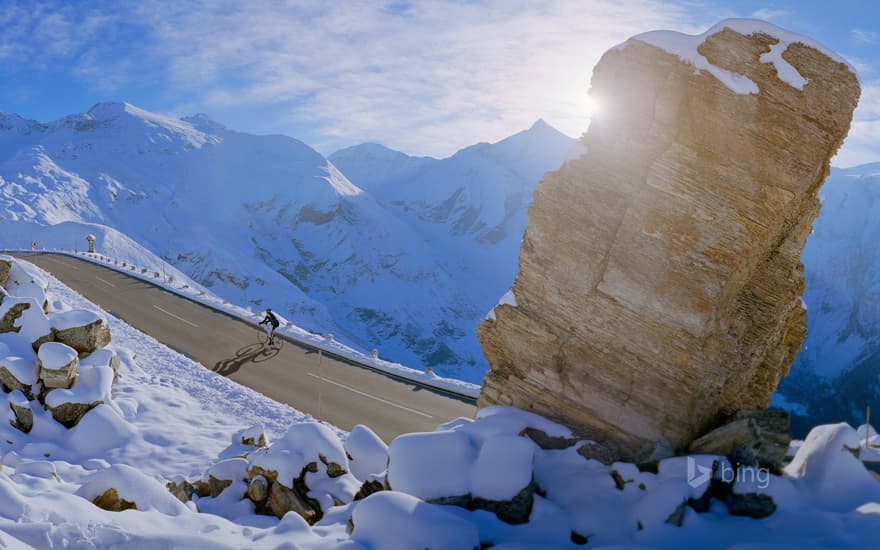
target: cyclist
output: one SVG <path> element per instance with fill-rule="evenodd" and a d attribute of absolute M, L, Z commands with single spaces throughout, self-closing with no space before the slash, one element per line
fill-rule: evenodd
<path fill-rule="evenodd" d="M 267 308 L 265 316 L 263 320 L 258 324 L 262 325 L 266 324 L 266 330 L 268 337 L 268 342 L 269 346 L 274 345 L 274 334 L 280 323 L 277 318 L 272 312 L 271 308 Z"/>

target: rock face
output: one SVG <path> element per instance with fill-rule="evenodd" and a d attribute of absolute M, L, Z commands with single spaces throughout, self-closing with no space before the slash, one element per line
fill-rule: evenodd
<path fill-rule="evenodd" d="M 620 458 L 633 459 L 664 437 L 679 451 L 697 437 L 744 409 L 762 409 L 802 344 L 806 314 L 799 299 L 805 287 L 800 255 L 820 206 L 816 194 L 829 170 L 829 161 L 845 138 L 861 90 L 855 74 L 842 60 L 808 40 L 764 23 L 730 20 L 697 37 L 665 32 L 643 34 L 606 53 L 594 70 L 591 93 L 602 107 L 584 139 L 589 152 L 545 177 L 537 187 L 519 257 L 520 270 L 510 296 L 477 330 L 491 367 L 478 404 L 507 404 L 529 409 L 569 425 L 578 434 L 605 444 Z"/>

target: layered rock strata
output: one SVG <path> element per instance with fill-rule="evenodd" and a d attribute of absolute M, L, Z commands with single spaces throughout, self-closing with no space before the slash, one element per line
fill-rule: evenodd
<path fill-rule="evenodd" d="M 809 40 L 765 23 L 730 19 L 698 37 L 665 32 L 642 34 L 607 52 L 593 71 L 591 94 L 602 107 L 584 138 L 588 153 L 546 176 L 536 189 L 519 258 L 519 272 L 510 295 L 477 330 L 490 366 L 478 404 L 507 404 L 531 410 L 570 425 L 576 433 L 608 446 L 619 458 L 636 459 L 665 438 L 678 450 L 743 409 L 762 409 L 801 346 L 805 333 L 804 280 L 800 254 L 820 206 L 817 193 L 829 170 L 829 162 L 846 135 L 861 91 L 855 73 L 842 59 Z"/>

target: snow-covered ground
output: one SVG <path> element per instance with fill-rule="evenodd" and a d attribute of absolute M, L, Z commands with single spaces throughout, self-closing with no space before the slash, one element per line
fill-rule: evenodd
<path fill-rule="evenodd" d="M 777 510 L 764 520 L 731 515 L 725 502 L 710 498 L 703 514 L 682 503 L 705 494 L 714 462 L 717 478 L 732 470 L 723 457 L 677 457 L 660 461 L 657 473 L 642 472 L 632 464 L 605 465 L 578 455 L 579 442 L 560 450 L 545 450 L 519 434 L 528 426 L 555 437 L 572 438 L 568 429 L 535 415 L 502 406 L 483 409 L 476 420 L 459 418 L 438 427 L 436 432 L 401 435 L 387 446 L 364 426 L 348 435 L 213 373 L 100 310 L 47 274 L 20 262 L 19 267 L 33 279 L 48 281 L 50 318 L 71 310 L 90 310 L 108 322 L 114 339 L 108 348 L 121 358 L 112 397 L 86 414 L 75 427 L 68 430 L 39 407 L 33 407 L 34 427 L 27 435 L 6 422 L 0 422 L 0 546 L 12 548 L 244 548 L 459 549 L 491 544 L 496 548 L 561 548 L 613 546 L 682 547 L 778 546 L 867 547 L 880 526 L 880 485 L 847 448 L 857 448 L 866 434 L 843 424 L 815 427 L 781 477 L 762 471 L 742 471 L 731 495 L 760 494 L 771 496 Z M 279 479 L 295 477 L 310 460 L 321 465 L 302 476 L 324 514 L 314 526 L 292 511 L 281 518 L 259 514 L 246 494 L 248 467 L 276 471 Z M 205 496 L 184 504 L 165 488 L 168 481 L 208 479 L 208 475 L 233 482 L 215 497 Z M 532 499 L 522 524 L 502 522 L 491 506 L 525 495 Z M 111 488 L 138 508 L 117 512 L 104 511 L 90 501 Z M 0 334 L 0 349 L 28 356 L 28 330 Z M 351 500 L 361 482 L 372 481 L 392 486 L 360 500 Z M 256 448 L 241 444 L 243 436 L 256 439 L 264 432 L 267 446 Z M 10 403 L 21 405 L 21 391 L 7 394 Z M 467 506 L 432 504 L 425 499 L 442 499 Z"/>

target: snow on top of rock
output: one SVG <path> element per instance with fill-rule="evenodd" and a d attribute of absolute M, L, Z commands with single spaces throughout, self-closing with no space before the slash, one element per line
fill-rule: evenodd
<path fill-rule="evenodd" d="M 159 482 L 130 466 L 122 464 L 115 464 L 94 474 L 77 490 L 76 494 L 90 501 L 101 495 L 110 488 L 116 489 L 118 497 L 137 504 L 138 511 L 154 510 L 169 515 L 175 516 L 193 513 L 178 500 Z"/>
<path fill-rule="evenodd" d="M 20 407 L 30 407 L 30 402 L 21 390 L 16 390 L 9 393 L 7 397 L 7 401 L 10 405 L 14 405 Z"/>
<path fill-rule="evenodd" d="M 529 439 L 513 435 L 490 438 L 482 446 L 471 471 L 471 493 L 473 497 L 498 501 L 511 499 L 528 486 L 532 480 L 536 445 Z"/>
<path fill-rule="evenodd" d="M 9 277 L 5 287 L 8 293 L 13 296 L 20 297 L 29 297 L 34 299 L 37 303 L 42 304 L 45 300 L 45 292 L 48 287 L 48 282 L 41 272 L 40 272 L 30 264 L 24 262 L 14 261 L 9 273 Z"/>
<path fill-rule="evenodd" d="M 404 492 L 426 500 L 452 496 L 466 495 L 470 493 L 470 478 L 467 474 L 476 458 L 476 451 L 467 435 L 458 431 L 411 433 L 399 436 L 391 444 L 389 450 L 388 482 L 392 489 Z"/>
<path fill-rule="evenodd" d="M 36 362 L 31 359 L 26 359 L 21 357 L 11 356 L 0 360 L 0 367 L 4 367 L 14 378 L 23 384 L 31 386 L 35 384 L 38 376 L 38 371 Z"/>
<path fill-rule="evenodd" d="M 477 412 L 477 419 L 489 423 L 496 423 L 499 428 L 498 433 L 506 433 L 512 435 L 517 435 L 524 429 L 528 427 L 540 430 L 552 437 L 558 437 L 573 438 L 572 433 L 570 429 L 558 423 L 552 421 L 540 415 L 505 405 L 493 405 L 480 408 Z M 500 426 L 504 427 L 502 432 Z"/>
<path fill-rule="evenodd" d="M 702 34 L 691 35 L 665 30 L 648 32 L 634 36 L 614 49 L 623 49 L 633 41 L 638 41 L 660 48 L 694 66 L 698 71 L 705 70 L 714 76 L 733 92 L 742 95 L 759 93 L 759 88 L 756 83 L 747 77 L 721 68 L 710 63 L 697 49 L 709 38 L 725 29 L 729 29 L 745 36 L 761 33 L 775 38 L 778 42 L 772 46 L 770 51 L 761 55 L 760 59 L 761 63 L 773 63 L 780 79 L 801 91 L 807 82 L 782 56 L 790 44 L 797 43 L 813 48 L 835 61 L 846 65 L 853 74 L 857 74 L 854 68 L 842 57 L 812 39 L 786 30 L 764 21 L 749 19 L 728 19 L 720 22 Z"/>
<path fill-rule="evenodd" d="M 79 370 L 70 389 L 56 389 L 46 394 L 45 404 L 53 408 L 65 403 L 89 404 L 99 402 L 109 403 L 111 399 L 111 391 L 114 375 L 113 370 L 107 366 L 96 366 Z"/>
<path fill-rule="evenodd" d="M 348 461 L 342 444 L 335 432 L 324 424 L 313 422 L 305 422 L 292 425 L 285 435 L 266 449 L 259 449 L 250 455 L 250 464 L 259 466 L 268 471 L 277 471 L 279 481 L 289 486 L 294 478 L 300 475 L 304 467 L 321 455 L 330 463 L 335 463 L 348 471 Z M 322 464 L 318 464 L 319 469 L 327 467 Z"/>
<path fill-rule="evenodd" d="M 32 297 L 12 297 L 4 299 L 0 309 L 0 316 L 4 315 L 10 308 L 18 304 L 30 304 L 15 321 L 14 326 L 19 329 L 17 336 L 20 340 L 24 340 L 26 344 L 32 344 L 42 337 L 49 335 L 51 332 L 50 324 L 39 303 Z M 17 348 L 16 354 L 23 353 Z"/>
<path fill-rule="evenodd" d="M 496 319 L 495 314 L 495 310 L 498 306 L 503 305 L 508 305 L 512 307 L 517 307 L 517 301 L 512 288 L 504 294 L 496 305 L 486 316 L 485 318 L 489 319 L 494 321 Z"/>
<path fill-rule="evenodd" d="M 372 475 L 379 474 L 387 468 L 388 447 L 380 437 L 368 427 L 361 425 L 356 425 L 345 440 L 344 447 L 348 455 L 352 457 L 349 463 L 352 474 L 359 480 L 366 480 Z"/>
<path fill-rule="evenodd" d="M 431 505 L 409 495 L 393 491 L 383 491 L 373 494 L 356 505 L 352 514 L 353 529 L 350 537 L 368 548 L 420 548 L 459 549 L 480 548 L 479 532 L 475 524 L 459 517 L 446 507 Z"/>
<path fill-rule="evenodd" d="M 64 367 L 74 360 L 78 358 L 78 353 L 72 348 L 65 344 L 57 342 L 46 342 L 40 346 L 37 356 L 44 368 L 55 370 Z"/>
<path fill-rule="evenodd" d="M 50 319 L 51 326 L 58 330 L 62 330 L 89 325 L 95 322 L 103 321 L 103 318 L 96 312 L 90 310 L 80 309 L 75 309 L 67 311 L 53 314 Z"/>
<path fill-rule="evenodd" d="M 802 478 L 806 486 L 810 489 L 817 505 L 827 509 L 841 512 L 851 510 L 856 506 L 868 501 L 880 501 L 880 487 L 853 452 L 860 444 L 858 432 L 846 423 L 835 424 L 818 426 L 812 429 L 791 462 L 784 470 L 786 474 L 794 478 Z"/>

